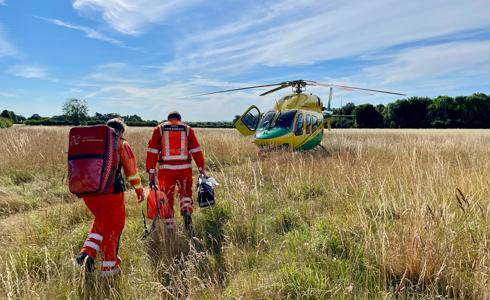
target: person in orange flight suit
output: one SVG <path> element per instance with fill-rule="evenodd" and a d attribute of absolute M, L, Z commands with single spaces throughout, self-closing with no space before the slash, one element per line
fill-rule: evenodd
<path fill-rule="evenodd" d="M 86 205 L 94 216 L 94 220 L 82 248 L 80 253 L 76 259 L 77 263 L 81 265 L 85 264 L 85 270 L 89 272 L 93 272 L 95 265 L 95 259 L 98 251 L 102 252 L 103 257 L 101 273 L 103 277 L 110 277 L 120 272 L 119 266 L 121 261 L 117 254 L 119 246 L 119 239 L 125 224 L 124 187 L 124 182 L 121 172 L 118 173 L 114 187 L 114 193 L 101 195 L 87 196 L 83 198 Z M 115 129 L 120 137 L 118 149 L 120 158 L 120 169 L 122 168 L 127 179 L 134 188 L 137 196 L 138 204 L 144 200 L 144 195 L 143 188 L 137 168 L 137 162 L 129 143 L 122 138 L 125 129 L 125 125 L 121 119 L 112 119 L 107 122 L 108 126 Z"/>
<path fill-rule="evenodd" d="M 189 126 L 181 122 L 181 115 L 177 112 L 171 112 L 168 116 L 168 120 L 154 128 L 152 136 L 148 143 L 146 163 L 146 168 L 149 175 L 149 179 L 150 187 L 156 187 L 155 178 L 157 160 L 159 164 L 158 179 L 158 186 L 167 196 L 169 209 L 165 210 L 164 221 L 165 225 L 168 230 L 172 230 L 175 228 L 173 216 L 174 194 L 176 186 L 180 196 L 180 212 L 184 219 L 185 230 L 192 230 L 192 222 L 191 215 L 193 211 L 192 206 L 192 191 L 193 187 L 192 168 L 192 157 L 197 165 L 199 172 L 205 176 L 205 163 L 204 156 L 193 129 Z"/>

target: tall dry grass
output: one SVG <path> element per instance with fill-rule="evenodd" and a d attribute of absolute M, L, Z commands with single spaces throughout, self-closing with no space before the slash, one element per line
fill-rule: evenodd
<path fill-rule="evenodd" d="M 0 130 L 0 294 L 9 299 L 97 299 L 105 297 L 119 299 L 167 299 L 180 298 L 203 299 L 306 299 L 368 299 L 416 298 L 490 299 L 489 223 L 490 195 L 489 174 L 490 132 L 483 130 L 337 130 L 327 133 L 323 143 L 326 149 L 303 153 L 280 152 L 259 156 L 251 141 L 230 130 L 197 130 L 212 175 L 221 183 L 217 196 L 219 204 L 212 210 L 195 210 L 196 240 L 191 244 L 180 234 L 171 245 L 154 240 L 141 240 L 141 208 L 135 202 L 132 192 L 127 193 L 128 218 L 122 241 L 123 274 L 114 282 L 106 282 L 97 276 L 85 276 L 72 260 L 82 243 L 91 218 L 82 203 L 68 193 L 65 180 L 67 128 L 23 128 Z M 144 165 L 144 153 L 151 128 L 130 128 L 127 138 L 137 154 L 141 171 Z"/>

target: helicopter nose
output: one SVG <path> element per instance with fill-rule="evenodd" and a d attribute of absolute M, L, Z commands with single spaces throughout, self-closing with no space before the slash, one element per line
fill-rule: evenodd
<path fill-rule="evenodd" d="M 276 138 L 281 137 L 289 133 L 289 130 L 285 128 L 280 127 L 278 128 L 273 128 L 262 131 L 256 133 L 255 138 L 259 140 L 270 140 Z"/>

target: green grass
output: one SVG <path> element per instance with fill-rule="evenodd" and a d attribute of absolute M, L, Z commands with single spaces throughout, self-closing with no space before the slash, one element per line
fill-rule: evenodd
<path fill-rule="evenodd" d="M 60 155 L 65 146 L 66 129 L 32 129 L 15 127 L 2 132 L 0 148 L 6 155 L 2 157 L 0 178 L 0 298 L 19 299 L 351 299 L 490 299 L 490 266 L 488 209 L 490 205 L 490 161 L 490 135 L 487 131 L 343 130 L 327 134 L 326 149 L 307 153 L 278 152 L 259 158 L 252 143 L 227 130 L 206 130 L 198 131 L 210 165 L 210 172 L 222 185 L 216 190 L 218 203 L 213 209 L 195 209 L 194 220 L 196 239 L 190 243 L 182 232 L 182 220 L 177 213 L 178 233 L 174 240 L 167 236 L 161 241 L 157 235 L 142 240 L 141 208 L 136 202 L 132 190 L 126 193 L 127 219 L 121 242 L 122 274 L 115 282 L 109 282 L 97 275 L 87 277 L 73 261 L 86 236 L 92 217 L 82 202 L 68 193 L 64 177 L 66 158 Z M 143 129 L 131 129 L 128 136 L 142 167 L 148 132 Z M 24 142 L 10 139 L 14 136 L 22 136 L 36 146 L 51 141 L 37 153 L 18 147 Z M 46 158 L 44 165 L 36 165 L 36 154 Z M 13 148 L 22 153 L 22 159 L 15 158 Z"/>

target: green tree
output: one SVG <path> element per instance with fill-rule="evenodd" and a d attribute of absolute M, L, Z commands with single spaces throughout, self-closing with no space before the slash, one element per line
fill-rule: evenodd
<path fill-rule="evenodd" d="M 12 120 L 8 118 L 0 117 L 0 128 L 7 128 L 12 126 L 13 125 L 13 121 Z"/>
<path fill-rule="evenodd" d="M 333 117 L 332 120 L 332 127 L 335 128 L 353 128 L 355 124 L 355 121 L 353 117 Z M 354 103 L 349 102 L 340 108 L 336 108 L 332 109 L 334 115 L 353 115 L 356 107 Z"/>
<path fill-rule="evenodd" d="M 459 118 L 457 108 L 455 102 L 453 98 L 448 96 L 437 96 L 432 102 L 429 106 L 429 115 L 430 123 L 431 127 L 438 128 L 450 128 L 457 127 L 457 124 L 459 124 Z"/>
<path fill-rule="evenodd" d="M 355 116 L 357 127 L 362 128 L 380 128 L 384 127 L 384 123 L 382 114 L 371 104 L 363 104 L 356 107 L 353 112 Z"/>
<path fill-rule="evenodd" d="M 481 93 L 476 93 L 470 96 L 458 96 L 454 98 L 446 96 L 440 96 L 434 99 L 432 103 L 429 107 L 429 115 L 432 127 L 439 128 L 490 128 L 490 98 L 488 95 Z"/>
<path fill-rule="evenodd" d="M 393 103 L 388 104 L 385 109 L 384 114 L 385 123 L 390 127 L 395 128 L 427 128 L 430 123 L 429 120 L 429 106 L 432 102 L 431 98 L 421 97 L 410 97 L 412 98 L 398 100 Z"/>
<path fill-rule="evenodd" d="M 27 119 L 30 120 L 40 120 L 44 118 L 42 117 L 38 114 L 33 114 L 32 116 Z"/>
<path fill-rule="evenodd" d="M 490 97 L 482 93 L 476 93 L 470 96 L 465 97 L 463 113 L 463 121 L 466 128 L 490 128 Z"/>
<path fill-rule="evenodd" d="M 5 110 L 4 109 L 0 115 L 0 117 L 12 120 L 13 123 L 20 123 L 26 120 L 27 119 L 23 116 L 15 114 L 13 111 Z"/>
<path fill-rule="evenodd" d="M 69 122 L 74 125 L 78 125 L 82 124 L 86 122 L 88 118 L 88 106 L 86 101 L 77 99 L 69 99 L 64 103 L 63 108 L 63 113 Z"/>
<path fill-rule="evenodd" d="M 9 119 L 13 121 L 14 122 L 18 121 L 17 120 L 17 117 L 13 111 L 3 110 L 1 114 L 0 113 L 0 117 L 7 119 Z"/>

